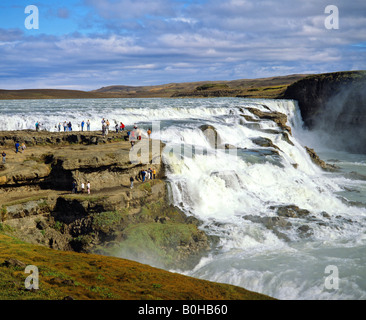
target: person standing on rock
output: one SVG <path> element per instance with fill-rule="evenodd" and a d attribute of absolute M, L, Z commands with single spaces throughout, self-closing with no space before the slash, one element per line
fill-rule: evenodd
<path fill-rule="evenodd" d="M 130 179 L 130 183 L 131 183 L 130 187 L 132 190 L 133 186 L 134 179 L 131 175 Z"/>
<path fill-rule="evenodd" d="M 147 179 L 151 180 L 152 178 L 152 171 L 150 167 L 147 171 Z"/>
<path fill-rule="evenodd" d="M 87 131 L 90 131 L 90 120 L 87 120 Z"/>
<path fill-rule="evenodd" d="M 90 181 L 88 181 L 87 184 L 87 193 L 90 194 Z"/>
<path fill-rule="evenodd" d="M 143 139 L 142 138 L 142 133 L 140 128 L 139 127 L 136 131 L 138 141 L 139 140 Z"/>
<path fill-rule="evenodd" d="M 154 167 L 153 172 L 153 179 L 156 179 L 156 171 Z"/>
<path fill-rule="evenodd" d="M 82 133 L 84 130 L 84 126 L 85 124 L 84 119 L 81 123 L 81 127 L 82 131 L 81 129 Z"/>
<path fill-rule="evenodd" d="M 58 132 L 62 131 L 61 130 L 61 123 L 59 123 L 58 126 Z"/>
<path fill-rule="evenodd" d="M 6 162 L 6 154 L 4 150 L 2 153 L 2 163 L 5 164 Z"/>
<path fill-rule="evenodd" d="M 125 137 L 124 135 L 124 140 L 127 141 L 130 139 L 130 131 L 127 131 L 127 135 Z"/>
<path fill-rule="evenodd" d="M 147 130 L 148 138 L 150 139 L 151 132 L 152 132 L 150 128 Z"/>
<path fill-rule="evenodd" d="M 17 154 L 19 151 L 19 145 L 20 147 L 19 142 L 16 142 L 15 146 L 16 152 Z"/>
<path fill-rule="evenodd" d="M 63 124 L 64 130 L 65 133 L 67 130 L 67 123 L 66 120 Z"/>
<path fill-rule="evenodd" d="M 108 135 L 110 124 L 109 120 L 107 118 L 106 123 L 106 135 Z"/>
<path fill-rule="evenodd" d="M 75 179 L 72 183 L 72 193 L 77 193 L 77 185 Z"/>
<path fill-rule="evenodd" d="M 81 184 L 81 193 L 84 193 L 85 189 L 85 185 L 83 181 Z"/>

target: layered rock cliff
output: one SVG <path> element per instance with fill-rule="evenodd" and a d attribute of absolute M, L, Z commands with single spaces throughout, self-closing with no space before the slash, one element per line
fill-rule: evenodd
<path fill-rule="evenodd" d="M 297 100 L 300 108 L 302 117 L 307 128 L 315 131 L 319 131 L 319 136 L 326 139 L 324 142 L 335 148 L 352 152 L 361 153 L 366 153 L 366 71 L 350 71 L 346 72 L 339 72 L 308 76 L 290 85 L 285 92 L 283 98 Z"/>
<path fill-rule="evenodd" d="M 163 145 L 160 141 L 144 139 L 131 149 L 130 141 L 125 141 L 126 133 L 113 133 L 105 137 L 96 132 L 80 133 L 62 133 L 26 131 L 0 132 L 0 144 L 7 155 L 6 162 L 0 169 L 0 205 L 1 223 L 7 227 L 8 233 L 30 243 L 44 245 L 54 249 L 111 255 L 149 263 L 155 266 L 191 268 L 210 247 L 210 240 L 198 227 L 199 221 L 187 217 L 176 208 L 170 205 L 167 196 L 167 185 L 164 179 L 164 168 L 160 156 Z M 157 173 L 155 179 L 148 179 L 143 182 L 139 174 L 141 170 L 149 168 L 155 169 Z M 14 145 L 17 141 L 26 144 L 27 148 L 22 152 L 16 153 Z M 143 151 L 142 146 L 147 149 L 147 162 L 136 161 Z M 91 186 L 91 194 L 85 192 L 88 180 Z M 79 191 L 73 193 L 72 184 L 75 181 Z M 130 177 L 134 178 L 134 187 L 130 189 Z M 80 187 L 83 182 L 85 186 L 84 193 Z"/>

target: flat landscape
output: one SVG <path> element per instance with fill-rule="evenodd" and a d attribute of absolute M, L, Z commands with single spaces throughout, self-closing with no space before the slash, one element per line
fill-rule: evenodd
<path fill-rule="evenodd" d="M 0 100 L 11 99 L 74 99 L 121 98 L 158 98 L 201 97 L 237 97 L 260 98 L 281 98 L 287 87 L 291 84 L 307 76 L 303 74 L 255 79 L 246 79 L 227 81 L 208 81 L 164 84 L 153 86 L 129 86 L 117 85 L 104 87 L 91 91 L 48 89 L 3 90 L 0 90 Z"/>

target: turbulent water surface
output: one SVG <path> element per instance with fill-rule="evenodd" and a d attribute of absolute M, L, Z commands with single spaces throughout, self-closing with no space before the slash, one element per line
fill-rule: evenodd
<path fill-rule="evenodd" d="M 166 144 L 163 159 L 167 167 L 167 173 L 170 189 L 171 201 L 189 215 L 193 215 L 203 221 L 202 227 L 208 234 L 217 236 L 219 241 L 213 252 L 203 258 L 194 269 L 184 273 L 195 277 L 237 285 L 281 299 L 366 299 L 366 155 L 357 155 L 331 150 L 320 144 L 317 135 L 303 130 L 301 117 L 296 102 L 287 100 L 262 100 L 231 98 L 211 99 L 115 99 L 81 100 L 17 100 L 0 102 L 0 130 L 32 129 L 38 120 L 46 130 L 55 131 L 58 122 L 71 121 L 74 129 L 79 130 L 80 121 L 90 119 L 93 130 L 99 130 L 102 116 L 113 124 L 123 121 L 128 127 L 136 123 L 146 130 L 153 126 L 152 137 L 162 139 Z M 292 130 L 289 140 L 284 138 L 283 130 L 273 121 L 260 119 L 250 112 L 250 107 L 266 112 L 280 112 L 286 114 Z M 339 167 L 338 172 L 325 172 L 313 164 L 305 149 L 305 145 L 315 149 L 322 159 Z M 201 129 L 200 125 L 212 125 L 220 138 L 216 146 Z M 293 204 L 307 214 L 279 215 L 279 209 L 287 208 Z M 270 139 L 274 146 L 261 146 L 254 142 L 260 137 Z M 225 144 L 231 145 L 229 149 L 223 148 Z"/>

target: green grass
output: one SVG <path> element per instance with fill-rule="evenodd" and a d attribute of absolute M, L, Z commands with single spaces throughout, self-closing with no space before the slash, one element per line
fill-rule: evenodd
<path fill-rule="evenodd" d="M 206 84 L 196 87 L 197 92 L 198 91 L 202 91 L 210 89 L 229 89 L 229 86 L 226 84 L 216 83 L 212 83 L 214 84 Z"/>
<path fill-rule="evenodd" d="M 109 212 L 95 213 L 91 215 L 92 217 L 92 221 L 93 227 L 102 231 L 107 232 L 112 228 L 121 223 L 125 214 L 124 212 L 118 211 L 111 211 Z"/>
<path fill-rule="evenodd" d="M 0 300 L 60 300 L 68 296 L 78 300 L 109 300 L 114 299 L 131 300 L 162 300 L 243 300 L 272 299 L 267 296 L 248 291 L 242 288 L 193 278 L 144 265 L 136 262 L 118 258 L 98 255 L 59 251 L 40 246 L 28 244 L 0 233 Z M 36 265 L 39 271 L 39 289 L 30 291 L 25 289 L 24 282 L 28 275 L 19 267 L 7 267 L 2 263 L 9 258 L 17 259 L 28 265 Z"/>
<path fill-rule="evenodd" d="M 28 202 L 37 201 L 43 200 L 44 201 L 37 205 L 40 205 L 44 207 L 47 205 L 47 199 L 45 199 L 44 194 L 42 197 L 42 195 L 40 196 L 36 196 L 28 197 L 17 200 L 11 201 L 3 205 L 2 210 L 5 208 L 6 209 L 5 207 L 10 206 L 22 204 L 24 204 Z M 0 211 L 2 212 L 4 211 Z"/>
<path fill-rule="evenodd" d="M 315 79 L 324 80 L 343 81 L 348 79 L 350 80 L 355 79 L 353 80 L 358 80 L 366 77 L 366 71 L 362 70 L 358 71 L 350 71 L 336 72 L 319 74 L 315 75 L 311 75 L 304 78 L 303 80 Z"/>
<path fill-rule="evenodd" d="M 181 223 L 169 222 L 163 224 L 154 222 L 150 223 L 142 223 L 125 228 L 124 235 L 125 239 L 118 246 L 114 248 L 114 252 L 118 252 L 119 256 L 123 256 L 140 260 L 152 261 L 157 265 L 165 266 L 169 268 L 175 266 L 179 253 L 176 248 L 183 244 L 187 244 L 190 242 L 197 232 L 196 226 Z"/>

